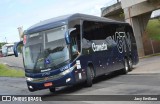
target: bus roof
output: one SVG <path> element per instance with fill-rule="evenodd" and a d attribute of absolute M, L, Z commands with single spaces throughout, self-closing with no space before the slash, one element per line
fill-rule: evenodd
<path fill-rule="evenodd" d="M 26 33 L 24 34 L 29 34 L 38 32 L 50 29 L 55 27 L 64 25 L 68 23 L 68 21 L 74 20 L 75 19 L 79 19 L 92 21 L 103 22 L 107 22 L 122 23 L 126 23 L 124 22 L 116 21 L 114 20 L 102 17 L 100 17 L 89 15 L 77 13 L 75 14 L 73 14 L 61 16 L 57 17 L 42 21 L 32 26 L 27 30 L 26 29 Z"/>

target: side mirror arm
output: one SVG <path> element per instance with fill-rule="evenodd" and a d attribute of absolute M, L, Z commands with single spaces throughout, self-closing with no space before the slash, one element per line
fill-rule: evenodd
<path fill-rule="evenodd" d="M 75 31 L 77 29 L 75 28 L 71 28 L 67 30 L 65 34 L 65 39 L 67 44 L 70 44 L 71 42 L 70 36 L 71 32 Z"/>
<path fill-rule="evenodd" d="M 15 57 L 18 57 L 18 49 L 17 49 L 19 45 L 23 44 L 23 41 L 19 41 L 21 42 L 15 43 L 15 45 L 13 47 Z"/>

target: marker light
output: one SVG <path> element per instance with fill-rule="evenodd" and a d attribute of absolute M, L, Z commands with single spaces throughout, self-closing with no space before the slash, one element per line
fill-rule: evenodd
<path fill-rule="evenodd" d="M 25 36 L 24 34 L 23 40 L 23 44 L 26 44 L 27 38 L 26 34 Z"/>

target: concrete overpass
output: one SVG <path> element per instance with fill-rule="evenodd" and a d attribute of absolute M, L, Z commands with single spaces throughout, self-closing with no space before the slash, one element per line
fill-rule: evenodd
<path fill-rule="evenodd" d="M 117 3 L 112 5 L 108 7 L 105 7 L 101 8 L 101 16 L 104 17 L 110 18 L 116 20 L 121 21 L 125 21 L 123 13 L 123 8 L 122 10 L 121 2 L 117 2 Z"/>
<path fill-rule="evenodd" d="M 144 33 L 148 22 L 150 18 L 152 11 L 156 10 L 160 8 L 160 0 L 121 0 L 121 2 L 117 2 L 117 3 L 108 7 L 105 7 L 101 9 L 101 16 L 117 20 L 124 21 L 125 21 L 131 24 L 133 28 L 137 44 L 138 52 L 139 56 L 144 56 L 144 49 L 142 40 L 142 36 L 146 33 Z"/>

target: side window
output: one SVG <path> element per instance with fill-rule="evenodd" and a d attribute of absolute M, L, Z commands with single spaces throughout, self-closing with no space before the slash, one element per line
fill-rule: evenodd
<path fill-rule="evenodd" d="M 70 22 L 69 23 L 69 27 L 67 28 L 71 29 L 69 28 L 74 28 L 74 30 L 70 33 L 71 41 L 71 49 L 72 59 L 76 58 L 81 51 L 81 42 L 80 27 L 80 20 L 74 20 Z"/>
<path fill-rule="evenodd" d="M 96 42 L 98 42 L 99 45 L 101 43 L 102 44 L 106 42 L 107 42 L 108 45 L 111 46 L 116 44 L 114 40 L 113 39 L 114 33 L 115 35 L 117 25 L 109 23 L 100 22 L 88 21 L 84 21 L 83 24 L 83 35 L 82 40 L 83 38 L 82 42 L 83 40 L 83 48 L 89 48 L 89 45 L 90 47 L 93 41 Z"/>
<path fill-rule="evenodd" d="M 105 28 L 105 24 L 100 22 L 88 21 L 84 21 L 83 24 L 83 38 L 85 38 L 85 39 L 90 41 L 93 40 L 102 40 L 106 39 L 107 36 L 106 36 L 104 28 Z"/>
<path fill-rule="evenodd" d="M 88 21 L 84 21 L 83 24 L 83 38 L 84 38 L 89 41 L 94 40 L 104 40 L 109 37 L 114 35 L 116 30 L 116 29 L 115 25 L 107 23 L 101 22 Z"/>
<path fill-rule="evenodd" d="M 95 40 L 94 32 L 96 27 L 95 26 L 94 22 L 88 21 L 84 21 L 83 24 L 83 38 L 89 41 L 94 40 Z"/>

